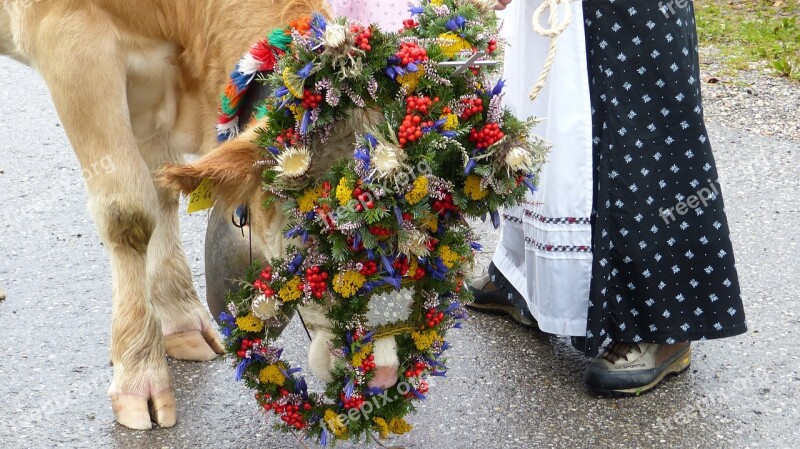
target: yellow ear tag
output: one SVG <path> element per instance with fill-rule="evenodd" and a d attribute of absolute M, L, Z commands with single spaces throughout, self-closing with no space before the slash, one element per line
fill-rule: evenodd
<path fill-rule="evenodd" d="M 213 194 L 214 187 L 212 183 L 209 179 L 204 179 L 200 184 L 197 189 L 190 194 L 188 208 L 187 212 L 191 214 L 197 212 L 209 209 L 214 206 L 214 198 Z"/>

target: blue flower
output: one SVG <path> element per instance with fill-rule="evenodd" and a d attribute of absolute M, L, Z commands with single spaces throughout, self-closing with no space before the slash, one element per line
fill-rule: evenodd
<path fill-rule="evenodd" d="M 473 159 L 470 159 L 465 169 L 465 174 L 470 174 L 474 168 L 477 164 L 477 161 Z"/>
<path fill-rule="evenodd" d="M 313 62 L 310 62 L 299 71 L 298 70 L 297 75 L 304 79 L 308 78 L 310 76 L 312 68 L 313 68 Z"/>
<path fill-rule="evenodd" d="M 499 214 L 497 210 L 491 210 L 490 213 L 492 223 L 495 229 L 498 229 L 500 226 L 500 218 Z"/>
<path fill-rule="evenodd" d="M 423 7 L 417 6 L 413 6 L 409 3 L 410 8 L 408 9 L 412 16 L 417 15 L 423 14 L 425 10 Z"/>
<path fill-rule="evenodd" d="M 354 384 L 354 379 L 350 378 L 349 378 L 347 383 L 344 389 L 345 397 L 347 399 L 351 399 L 354 392 L 355 385 Z"/>
<path fill-rule="evenodd" d="M 500 94 L 504 88 L 505 86 L 505 80 L 501 79 L 495 84 L 495 85 L 493 89 L 492 88 L 491 96 L 495 96 Z"/>

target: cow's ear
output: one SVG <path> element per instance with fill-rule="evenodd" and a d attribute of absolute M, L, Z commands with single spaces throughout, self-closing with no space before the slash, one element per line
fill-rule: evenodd
<path fill-rule="evenodd" d="M 156 177 L 159 184 L 166 188 L 188 195 L 198 188 L 203 179 L 213 183 L 215 200 L 220 201 L 229 206 L 234 206 L 248 202 L 261 187 L 261 174 L 263 170 L 257 163 L 261 158 L 261 148 L 254 143 L 256 126 L 235 139 L 224 143 L 192 164 L 188 165 L 167 165 L 161 168 Z"/>

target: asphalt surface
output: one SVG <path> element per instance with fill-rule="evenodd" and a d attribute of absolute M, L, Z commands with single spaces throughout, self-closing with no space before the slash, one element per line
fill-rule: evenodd
<path fill-rule="evenodd" d="M 754 136 L 710 122 L 730 221 L 751 332 L 742 337 L 697 343 L 691 370 L 641 398 L 609 399 L 589 394 L 582 385 L 582 369 L 586 362 L 565 340 L 525 330 L 502 317 L 476 315 L 463 330 L 452 332 L 451 368 L 446 379 L 435 379 L 429 398 L 412 419 L 416 430 L 387 444 L 410 448 L 436 448 L 795 447 L 800 436 L 800 358 L 800 301 L 797 296 L 800 241 L 800 178 L 800 143 Z M 138 432 L 116 425 L 106 393 L 112 370 L 109 363 L 111 285 L 109 263 L 88 212 L 80 168 L 65 137 L 42 80 L 30 69 L 0 58 L 0 286 L 9 296 L 0 303 L 0 448 L 101 447 L 128 448 L 300 448 L 294 437 L 273 431 L 255 405 L 248 390 L 233 381 L 233 371 L 227 359 L 203 363 L 170 362 L 177 398 L 179 421 L 175 428 Z M 203 239 L 206 215 L 182 215 L 182 235 L 199 292 L 204 297 Z M 297 322 L 284 335 L 291 358 L 300 362 L 308 344 Z M 493 249 L 498 234 L 483 224 L 484 246 Z M 480 256 L 487 264 L 490 252 Z"/>

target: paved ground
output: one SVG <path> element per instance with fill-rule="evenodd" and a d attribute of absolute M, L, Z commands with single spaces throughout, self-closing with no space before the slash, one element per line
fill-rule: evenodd
<path fill-rule="evenodd" d="M 453 332 L 450 377 L 436 381 L 430 399 L 413 419 L 416 429 L 411 435 L 391 442 L 406 448 L 663 447 L 794 447 L 800 435 L 800 358 L 800 301 L 797 296 L 800 241 L 800 177 L 800 144 L 755 136 L 709 123 L 724 186 L 751 332 L 739 338 L 697 344 L 692 370 L 642 398 L 614 400 L 587 394 L 580 381 L 585 360 L 560 339 L 526 331 L 499 317 L 476 316 L 464 330 Z M 115 424 L 105 391 L 111 376 L 108 355 L 110 320 L 110 267 L 86 208 L 80 169 L 59 125 L 45 87 L 33 71 L 0 58 L 0 284 L 9 296 L 0 306 L 0 448 L 101 447 L 134 448 L 296 448 L 293 438 L 273 432 L 262 418 L 246 390 L 232 381 L 233 372 L 226 360 L 200 364 L 171 362 L 179 409 L 179 424 L 171 429 L 135 433 Z M 182 216 L 183 236 L 199 291 L 204 292 L 202 247 L 206 216 Z M 299 342 L 291 352 L 299 360 L 307 345 L 296 322 L 284 338 Z M 485 245 L 494 247 L 496 234 L 487 227 Z"/>

